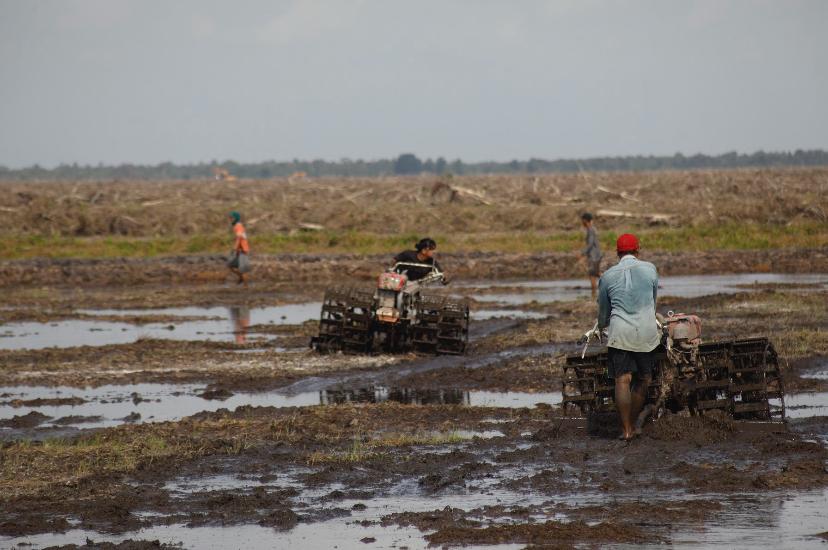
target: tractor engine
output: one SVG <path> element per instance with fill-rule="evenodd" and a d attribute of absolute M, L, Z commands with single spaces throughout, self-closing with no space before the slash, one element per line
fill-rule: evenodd
<path fill-rule="evenodd" d="M 377 350 L 388 352 L 415 350 L 427 353 L 460 355 L 464 354 L 468 343 L 469 305 L 466 300 L 459 300 L 443 294 L 426 292 L 429 286 L 445 283 L 445 275 L 429 264 L 399 262 L 378 276 L 376 287 L 370 290 L 351 287 L 334 287 L 326 291 L 323 301 L 318 334 L 311 339 L 310 345 L 315 350 L 324 353 L 341 351 L 345 352 L 368 353 Z M 411 269 L 428 272 L 414 281 L 405 272 Z"/>
<path fill-rule="evenodd" d="M 668 410 L 674 413 L 686 411 L 694 415 L 716 410 L 723 412 L 737 420 L 760 421 L 785 421 L 784 392 L 777 354 L 771 342 L 766 337 L 707 342 L 701 342 L 701 321 L 697 315 L 668 312 L 667 316 L 656 315 L 662 329 L 662 343 L 656 350 L 657 358 L 652 380 L 647 392 L 647 405 L 654 419 Z M 587 353 L 590 336 L 601 334 L 594 329 L 585 335 L 586 344 L 582 353 L 567 356 L 563 371 L 562 404 L 566 411 L 576 410 L 588 417 L 595 413 L 614 411 L 614 380 L 609 377 L 607 369 L 607 349 L 603 348 Z"/>
<path fill-rule="evenodd" d="M 376 298 L 376 320 L 383 323 L 397 323 L 404 314 L 402 300 L 402 291 L 408 280 L 407 275 L 393 272 L 385 272 L 380 275 L 378 279 Z"/>
<path fill-rule="evenodd" d="M 670 357 L 671 362 L 678 366 L 683 374 L 690 374 L 697 362 L 699 348 L 702 342 L 701 337 L 701 319 L 697 316 L 669 311 L 665 317 L 658 314 L 657 319 L 662 327 L 663 334 L 662 339 L 665 349 Z"/>

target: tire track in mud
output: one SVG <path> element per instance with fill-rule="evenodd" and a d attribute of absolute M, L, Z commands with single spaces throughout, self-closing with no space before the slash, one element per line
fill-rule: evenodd
<path fill-rule="evenodd" d="M 287 395 L 306 392 L 330 389 L 354 389 L 374 385 L 393 386 L 395 381 L 414 375 L 436 370 L 462 367 L 466 369 L 478 369 L 525 357 L 548 355 L 552 356 L 559 353 L 575 351 L 573 344 L 547 343 L 530 346 L 487 352 L 473 356 L 457 356 L 445 355 L 417 359 L 392 365 L 380 371 L 351 373 L 328 376 L 321 376 L 306 378 L 282 388 L 278 391 Z M 495 329 L 482 329 L 474 338 L 470 334 L 470 341 L 478 340 L 493 333 L 515 327 L 519 322 L 504 320 L 500 323 L 494 323 Z"/>

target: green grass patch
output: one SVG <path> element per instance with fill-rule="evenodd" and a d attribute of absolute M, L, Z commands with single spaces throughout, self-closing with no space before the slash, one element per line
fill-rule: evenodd
<path fill-rule="evenodd" d="M 123 257 L 138 258 L 185 254 L 228 253 L 233 241 L 224 233 L 187 236 L 140 238 L 114 236 L 100 237 L 77 237 L 8 235 L 0 237 L 0 257 L 7 259 L 50 258 L 106 258 Z M 787 248 L 811 248 L 828 246 L 828 224 L 811 222 L 790 225 L 778 225 L 749 223 L 741 224 L 733 223 L 692 227 L 655 227 L 635 231 L 645 250 L 661 251 L 752 250 Z M 420 236 L 412 233 L 384 234 L 356 231 L 320 230 L 250 235 L 253 253 L 328 253 L 389 254 L 413 246 Z M 579 250 L 583 245 L 583 232 L 574 230 L 555 232 L 511 232 L 432 234 L 442 252 L 570 252 Z M 618 235 L 616 231 L 602 231 L 599 226 L 599 236 L 605 251 L 611 251 Z"/>

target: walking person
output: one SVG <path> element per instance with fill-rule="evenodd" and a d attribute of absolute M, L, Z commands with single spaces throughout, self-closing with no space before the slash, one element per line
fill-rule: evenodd
<path fill-rule="evenodd" d="M 250 248 L 248 238 L 244 227 L 241 221 L 241 215 L 236 211 L 231 211 L 229 216 L 235 240 L 233 249 L 230 259 L 227 264 L 230 271 L 236 275 L 238 284 L 243 284 L 245 288 L 248 286 L 247 280 L 250 269 L 249 256 Z"/>
<path fill-rule="evenodd" d="M 598 280 L 600 276 L 600 264 L 603 257 L 595 228 L 593 225 L 593 218 L 592 214 L 588 212 L 583 212 L 581 216 L 582 225 L 585 229 L 586 245 L 581 254 L 581 262 L 586 264 L 587 270 L 587 274 L 590 280 L 592 299 L 595 301 L 598 287 Z"/>
<path fill-rule="evenodd" d="M 600 279 L 598 293 L 598 329 L 608 328 L 607 342 L 608 350 L 608 374 L 615 379 L 615 402 L 620 418 L 622 430 L 621 438 L 628 441 L 636 435 L 633 428 L 633 423 L 643 407 L 655 364 L 655 350 L 661 341 L 657 325 L 655 306 L 657 297 L 658 275 L 654 264 L 637 259 L 640 248 L 638 238 L 631 234 L 623 234 L 617 240 L 616 246 L 619 263 L 607 270 Z"/>

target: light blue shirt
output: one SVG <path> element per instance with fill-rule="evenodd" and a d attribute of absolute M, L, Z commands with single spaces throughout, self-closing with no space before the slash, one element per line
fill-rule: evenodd
<path fill-rule="evenodd" d="M 625 255 L 618 263 L 607 270 L 599 279 L 598 300 L 598 328 L 609 327 L 607 345 L 614 348 L 637 352 L 649 352 L 656 348 L 660 342 L 655 313 L 658 283 L 658 275 L 655 266 L 648 262 L 641 261 L 631 255 Z"/>

